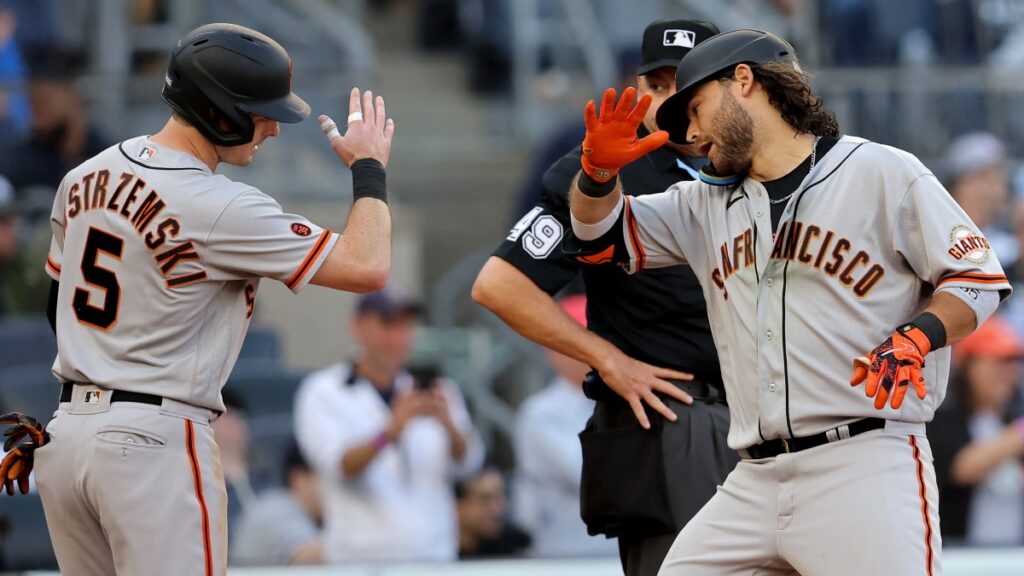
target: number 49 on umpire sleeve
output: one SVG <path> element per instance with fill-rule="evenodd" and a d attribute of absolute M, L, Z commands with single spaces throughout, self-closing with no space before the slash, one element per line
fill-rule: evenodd
<path fill-rule="evenodd" d="M 82 257 L 81 268 L 82 275 L 87 285 L 104 291 L 102 307 L 93 306 L 90 302 L 90 289 L 76 286 L 72 302 L 73 310 L 79 322 L 106 331 L 116 322 L 120 300 L 120 287 L 117 276 L 113 271 L 99 265 L 98 261 L 101 251 L 118 260 L 122 257 L 124 240 L 118 237 L 96 228 L 90 227 Z"/>

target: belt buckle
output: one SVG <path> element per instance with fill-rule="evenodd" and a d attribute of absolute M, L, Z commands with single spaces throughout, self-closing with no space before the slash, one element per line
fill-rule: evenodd
<path fill-rule="evenodd" d="M 791 451 L 790 446 L 786 438 L 780 438 L 782 445 L 784 454 L 785 453 L 790 453 Z"/>

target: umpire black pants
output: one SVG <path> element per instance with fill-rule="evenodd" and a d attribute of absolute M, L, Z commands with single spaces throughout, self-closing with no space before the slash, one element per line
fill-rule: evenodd
<path fill-rule="evenodd" d="M 676 422 L 670 422 L 648 412 L 651 418 L 661 420 L 656 427 L 662 455 L 660 471 L 664 476 L 663 488 L 670 526 L 653 532 L 648 526 L 631 529 L 627 522 L 617 534 L 622 565 L 626 576 L 655 576 L 678 533 L 713 495 L 739 460 L 738 454 L 726 446 L 729 421 L 728 407 L 724 403 L 699 400 L 688 406 L 674 400 L 665 399 L 666 404 L 678 415 Z M 624 401 L 597 401 L 594 414 L 586 427 L 593 432 L 639 428 L 631 409 Z M 586 474 L 599 474 L 598 470 L 588 469 L 585 463 L 583 483 L 587 484 Z M 635 477 L 640 478 L 644 475 L 635 470 Z"/>

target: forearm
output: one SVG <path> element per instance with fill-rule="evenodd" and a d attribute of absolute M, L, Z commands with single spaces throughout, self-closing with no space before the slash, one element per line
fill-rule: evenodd
<path fill-rule="evenodd" d="M 622 189 L 618 177 L 605 184 L 595 184 L 581 171 L 573 180 L 570 190 L 570 207 L 573 218 L 585 224 L 594 224 L 601 221 L 613 211 L 620 201 L 622 196 Z"/>
<path fill-rule="evenodd" d="M 965 303 L 955 296 L 942 292 L 936 292 L 924 312 L 934 314 L 941 322 L 945 330 L 945 345 L 947 346 L 955 344 L 973 332 L 977 327 L 977 321 L 974 311 Z"/>
<path fill-rule="evenodd" d="M 457 462 L 462 460 L 465 456 L 468 449 L 468 443 L 465 437 L 451 421 L 447 421 L 444 425 L 448 433 L 449 439 L 449 450 L 451 458 Z"/>
<path fill-rule="evenodd" d="M 569 316 L 554 299 L 542 290 L 528 277 L 509 263 L 499 257 L 491 257 L 486 263 L 473 286 L 472 295 L 474 300 L 491 311 L 516 332 L 535 343 L 598 368 L 606 357 L 619 351 L 613 345 L 585 328 Z"/>
<path fill-rule="evenodd" d="M 1006 460 L 1019 457 L 1024 451 L 1024 436 L 1017 424 L 1008 427 L 997 437 L 989 440 L 972 442 L 957 453 L 953 461 L 950 474 L 952 480 L 956 483 L 962 485 L 972 485 L 983 481 L 992 471 Z"/>
<path fill-rule="evenodd" d="M 391 262 L 391 218 L 387 204 L 380 200 L 371 198 L 361 198 L 354 203 L 346 226 L 328 257 L 312 279 L 312 283 L 337 289 L 355 292 L 368 292 L 380 289 L 386 284 Z"/>
<path fill-rule="evenodd" d="M 380 452 L 390 439 L 382 435 L 378 435 L 369 441 L 354 447 L 345 452 L 342 457 L 340 463 L 340 467 L 343 477 L 349 479 L 357 477 L 362 474 L 365 470 L 375 459 Z"/>

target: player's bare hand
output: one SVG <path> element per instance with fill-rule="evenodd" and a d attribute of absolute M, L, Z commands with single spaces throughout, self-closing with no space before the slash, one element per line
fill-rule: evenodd
<path fill-rule="evenodd" d="M 854 373 L 850 382 L 853 387 L 864 382 L 866 396 L 874 399 L 874 407 L 880 410 L 885 408 L 887 401 L 891 396 L 891 406 L 894 410 L 900 408 L 909 387 L 913 386 L 918 397 L 923 400 L 926 395 L 926 385 L 921 372 L 927 351 L 922 352 L 914 341 L 897 331 L 867 355 L 854 360 Z"/>
<path fill-rule="evenodd" d="M 392 417 L 386 432 L 387 432 L 389 439 L 393 442 L 399 438 L 404 428 L 412 418 L 428 414 L 428 404 L 423 394 L 418 391 L 413 391 L 400 394 L 395 397 L 391 405 Z"/>
<path fill-rule="evenodd" d="M 598 369 L 603 381 L 614 391 L 628 402 L 641 426 L 646 429 L 650 429 L 650 422 L 644 408 L 645 403 L 670 421 L 675 421 L 677 417 L 659 397 L 658 392 L 686 404 L 692 404 L 693 400 L 691 396 L 674 385 L 669 379 L 684 380 L 693 380 L 692 374 L 654 366 L 634 359 L 618 351 Z"/>
<path fill-rule="evenodd" d="M 375 96 L 369 89 L 361 93 L 357 87 L 350 92 L 349 113 L 343 135 L 339 126 L 329 117 L 325 115 L 319 116 L 318 121 L 332 148 L 341 160 L 349 167 L 357 160 L 368 158 L 377 159 L 384 167 L 388 164 L 395 127 L 393 119 L 387 117 L 383 97 Z"/>
<path fill-rule="evenodd" d="M 448 400 L 444 393 L 435 385 L 429 389 L 420 392 L 424 397 L 426 415 L 436 418 L 439 422 L 447 427 L 453 425 Z"/>

